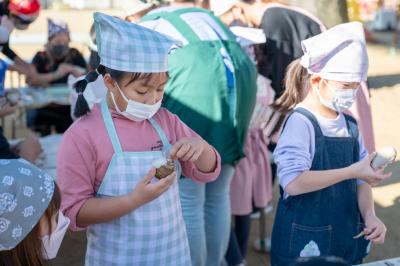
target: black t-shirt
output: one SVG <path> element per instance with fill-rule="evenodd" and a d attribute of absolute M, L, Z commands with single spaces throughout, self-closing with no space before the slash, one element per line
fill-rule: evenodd
<path fill-rule="evenodd" d="M 72 65 L 81 67 L 85 69 L 87 68 L 87 64 L 84 58 L 81 53 L 77 49 L 71 48 L 69 52 L 63 60 L 52 63 L 47 52 L 42 51 L 37 53 L 33 58 L 32 63 L 35 67 L 38 73 L 44 74 L 49 73 L 55 72 L 58 68 L 60 64 L 65 63 L 72 64 Z M 52 84 L 67 83 L 68 75 L 52 82 Z"/>
<path fill-rule="evenodd" d="M 15 53 L 9 46 L 9 42 L 5 42 L 7 43 L 0 43 L 0 48 L 1 52 L 11 60 L 15 60 L 13 59 L 17 56 Z M 8 15 L 8 12 L 6 6 L 8 1 L 0 1 L 0 17 L 2 17 L 4 15 Z"/>
<path fill-rule="evenodd" d="M 11 151 L 9 143 L 3 134 L 3 131 L 1 127 L 0 128 L 0 159 L 14 159 L 19 158 L 16 154 Z"/>
<path fill-rule="evenodd" d="M 302 56 L 301 41 L 321 33 L 321 26 L 319 23 L 308 16 L 292 9 L 284 7 L 270 7 L 264 13 L 260 27 L 264 32 L 266 34 L 267 40 L 263 50 L 263 63 L 259 65 L 259 72 L 272 81 L 272 86 L 276 94 L 276 98 L 282 95 L 284 89 L 284 85 L 283 81 L 287 66 L 294 60 Z"/>

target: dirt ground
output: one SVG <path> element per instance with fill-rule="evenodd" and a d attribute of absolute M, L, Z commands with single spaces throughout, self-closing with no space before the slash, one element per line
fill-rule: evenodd
<path fill-rule="evenodd" d="M 370 65 L 369 82 L 371 89 L 371 96 L 373 119 L 377 148 L 387 145 L 392 145 L 400 151 L 400 122 L 399 118 L 400 110 L 400 49 L 397 55 L 389 55 L 388 46 L 375 44 L 369 46 Z M 388 171 L 393 171 L 393 177 L 385 183 L 374 189 L 374 195 L 377 215 L 384 221 L 388 229 L 387 238 L 385 244 L 373 247 L 370 255 L 365 261 L 373 261 L 400 256 L 400 162 L 396 162 Z M 85 233 L 75 233 L 69 232 L 62 245 L 58 258 L 54 261 L 53 265 L 66 266 L 74 266 L 83 265 L 85 249 Z M 71 30 L 75 32 L 88 32 L 91 24 L 91 12 L 85 11 L 61 12 L 46 12 L 42 13 L 39 21 L 35 23 L 29 33 L 45 33 L 46 26 L 44 21 L 48 17 L 54 17 L 61 18 L 69 22 Z M 249 250 L 247 261 L 249 266 L 269 265 L 269 258 L 268 254 L 257 253 L 249 244 Z M 42 45 L 18 45 L 16 49 L 22 55 L 27 58 L 31 57 L 37 49 L 41 49 Z M 258 221 L 253 221 L 250 242 L 251 245 L 258 234 Z M 270 232 L 274 216 L 273 212 L 268 218 L 268 232 Z M 378 35 L 385 42 L 390 42 L 390 35 Z M 88 49 L 83 45 L 76 46 L 86 54 Z M 273 202 L 274 208 L 276 203 L 278 193 L 277 188 Z M 119 11 L 115 11 L 116 16 L 123 13 Z"/>

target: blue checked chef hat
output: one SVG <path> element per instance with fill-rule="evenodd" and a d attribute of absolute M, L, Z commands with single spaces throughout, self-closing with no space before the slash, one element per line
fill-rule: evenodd
<path fill-rule="evenodd" d="M 11 160 L 0 160 L 0 251 L 13 249 L 18 245 L 37 224 L 47 208 L 52 198 L 55 186 L 54 179 L 46 173 L 42 172 L 39 168 L 22 159 L 15 159 Z"/>
<path fill-rule="evenodd" d="M 100 60 L 100 64 L 114 70 L 129 72 L 148 73 L 154 73 L 167 72 L 168 66 L 167 57 L 174 45 L 175 41 L 166 36 L 152 30 L 143 27 L 102 13 L 96 12 L 94 15 L 96 34 L 96 39 Z"/>

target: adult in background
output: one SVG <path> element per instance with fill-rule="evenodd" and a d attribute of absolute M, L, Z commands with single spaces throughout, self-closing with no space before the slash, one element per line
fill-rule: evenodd
<path fill-rule="evenodd" d="M 302 54 L 301 41 L 308 38 L 321 33 L 325 28 L 320 20 L 312 15 L 306 10 L 281 3 L 281 1 L 257 1 L 253 0 L 247 1 L 223 0 L 210 0 L 211 8 L 218 17 L 227 25 L 237 24 L 250 25 L 254 27 L 263 29 L 267 39 L 263 50 L 264 64 L 260 66 L 259 73 L 273 81 L 272 86 L 275 91 L 275 99 L 279 98 L 282 94 L 284 90 L 283 80 L 287 67 L 294 59 L 299 58 Z"/>
<path fill-rule="evenodd" d="M 259 73 L 268 78 L 272 81 L 271 85 L 275 92 L 275 99 L 279 98 L 285 90 L 283 79 L 287 68 L 290 63 L 302 55 L 301 41 L 316 35 L 327 29 L 322 22 L 316 17 L 306 10 L 301 8 L 284 4 L 283 1 L 269 0 L 258 1 L 252 0 L 211 0 L 210 5 L 215 14 L 220 17 L 223 22 L 228 25 L 235 24 L 240 24 L 251 25 L 255 27 L 263 29 L 267 39 L 266 44 L 263 50 L 263 60 L 259 64 Z M 375 147 L 370 100 L 367 84 L 363 81 L 360 92 L 357 95 L 357 102 L 350 110 L 359 123 L 360 130 L 364 137 L 366 147 L 369 152 L 375 152 Z M 283 122 L 285 119 L 285 114 L 281 115 L 276 111 L 268 123 L 266 130 L 270 135 L 271 142 L 269 149 L 273 152 Z M 275 165 L 271 168 L 275 173 Z"/>
<path fill-rule="evenodd" d="M 232 32 L 217 18 L 209 11 L 195 7 L 195 1 L 175 1 L 169 6 L 154 10 L 142 18 L 141 25 L 160 32 L 182 42 L 184 48 L 177 50 L 169 56 L 169 75 L 170 79 L 165 89 L 164 106 L 172 112 L 178 115 L 184 122 L 218 150 L 222 158 L 222 169 L 221 174 L 216 181 L 204 185 L 200 185 L 187 178 L 181 178 L 179 184 L 182 208 L 188 234 L 193 266 L 219 266 L 223 259 L 228 246 L 231 218 L 229 189 L 232 177 L 234 173 L 234 165 L 244 156 L 243 147 L 254 106 L 257 88 L 256 83 L 256 70 L 254 64 L 241 48 Z"/>
<path fill-rule="evenodd" d="M 87 64 L 82 54 L 76 49 L 70 47 L 70 35 L 68 26 L 65 22 L 48 19 L 48 41 L 45 46 L 45 50 L 37 53 L 33 58 L 32 62 L 37 72 L 33 78 L 27 80 L 31 86 L 41 87 L 45 87 L 57 84 L 67 84 L 69 74 L 78 77 L 87 72 Z M 70 106 L 53 103 L 42 108 L 38 109 L 36 113 L 31 112 L 28 121 L 28 125 L 43 136 L 50 135 L 53 125 L 57 133 L 63 133 L 72 123 L 70 116 Z"/>
<path fill-rule="evenodd" d="M 17 71 L 28 76 L 34 75 L 34 71 L 33 67 L 22 59 L 10 48 L 9 43 L 10 35 L 15 28 L 19 30 L 26 30 L 30 24 L 34 22 L 38 16 L 40 11 L 40 0 L 4 0 L 0 2 L 0 49 L 3 54 L 8 57 L 9 60 L 13 61 L 13 63 L 10 67 L 10 69 Z"/>

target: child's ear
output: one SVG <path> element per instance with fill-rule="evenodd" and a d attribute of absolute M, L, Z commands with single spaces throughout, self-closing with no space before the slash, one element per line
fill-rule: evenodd
<path fill-rule="evenodd" d="M 105 74 L 103 78 L 104 80 L 104 82 L 109 91 L 113 92 L 114 93 L 116 89 L 115 82 L 110 75 L 110 74 L 106 73 L 108 74 Z"/>
<path fill-rule="evenodd" d="M 317 75 L 313 75 L 315 74 L 311 75 L 310 79 L 311 81 L 311 86 L 318 86 L 319 82 L 321 81 L 321 77 Z"/>

